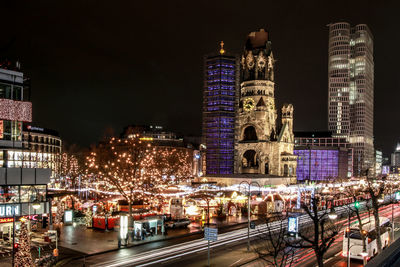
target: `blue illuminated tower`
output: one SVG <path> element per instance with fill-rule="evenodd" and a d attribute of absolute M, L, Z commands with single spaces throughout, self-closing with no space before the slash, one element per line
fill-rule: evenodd
<path fill-rule="evenodd" d="M 239 61 L 237 56 L 233 55 L 227 55 L 223 47 L 224 43 L 221 41 L 221 48 L 218 54 L 204 56 L 204 80 L 203 103 L 203 125 L 202 129 L 203 141 L 206 146 L 206 174 L 233 174 L 234 170 L 234 149 L 235 127 L 235 110 L 238 95 L 237 91 L 239 83 Z"/>

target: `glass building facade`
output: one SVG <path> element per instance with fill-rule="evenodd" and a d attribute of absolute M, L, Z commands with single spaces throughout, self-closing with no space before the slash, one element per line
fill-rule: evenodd
<path fill-rule="evenodd" d="M 203 103 L 203 123 L 202 131 L 203 141 L 206 146 L 206 174 L 233 174 L 234 168 L 234 145 L 235 123 L 235 110 L 237 99 L 237 91 L 239 79 L 238 69 L 239 63 L 237 56 L 219 55 L 206 56 L 204 59 L 204 80 Z"/>
<path fill-rule="evenodd" d="M 295 148 L 294 154 L 298 156 L 296 173 L 298 181 L 303 181 L 307 180 L 311 181 L 332 180 L 338 178 L 347 178 L 347 151 L 345 150 L 333 148 L 335 149 L 316 147 L 304 147 L 302 148 Z"/>
<path fill-rule="evenodd" d="M 360 24 L 353 27 L 348 23 L 344 22 L 329 24 L 329 35 L 328 92 L 328 128 L 334 135 L 345 137 L 354 149 L 354 176 L 361 176 L 366 169 L 374 167 L 373 123 L 374 79 L 373 38 L 371 31 L 366 24 Z"/>

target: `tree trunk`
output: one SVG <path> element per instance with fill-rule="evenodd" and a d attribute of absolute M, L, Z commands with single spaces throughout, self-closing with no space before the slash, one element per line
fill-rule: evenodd
<path fill-rule="evenodd" d="M 128 224 L 131 227 L 133 227 L 133 223 L 132 208 L 132 201 L 130 200 L 128 200 L 129 209 Z"/>
<path fill-rule="evenodd" d="M 375 204 L 374 206 L 373 213 L 375 220 L 375 226 L 376 234 L 377 246 L 378 252 L 379 254 L 382 250 L 382 246 L 381 233 L 380 228 L 379 211 L 379 207 L 375 207 Z"/>
<path fill-rule="evenodd" d="M 366 251 L 364 252 L 368 251 L 366 249 L 366 237 L 363 233 L 363 229 L 362 226 L 363 228 L 362 221 L 360 215 L 358 211 L 356 211 L 357 218 L 358 222 L 359 230 L 360 231 L 363 243 L 363 252 Z"/>
<path fill-rule="evenodd" d="M 323 259 L 323 255 L 316 254 L 317 258 L 318 267 L 323 267 L 324 266 Z"/>

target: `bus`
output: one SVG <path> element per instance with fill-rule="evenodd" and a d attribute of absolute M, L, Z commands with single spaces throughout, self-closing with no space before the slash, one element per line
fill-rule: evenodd
<path fill-rule="evenodd" d="M 375 227 L 375 220 L 372 216 L 362 220 L 363 228 L 362 233 L 360 233 L 358 221 L 353 222 L 344 232 L 342 256 L 347 257 L 348 247 L 348 239 L 350 242 L 350 258 L 363 260 L 363 247 L 362 234 L 366 235 L 366 253 L 364 256 L 368 259 L 376 255 L 378 251 L 377 246 L 376 234 Z M 389 219 L 385 217 L 379 217 L 381 234 L 382 248 L 388 247 L 389 243 L 389 233 L 391 229 L 391 223 Z"/>

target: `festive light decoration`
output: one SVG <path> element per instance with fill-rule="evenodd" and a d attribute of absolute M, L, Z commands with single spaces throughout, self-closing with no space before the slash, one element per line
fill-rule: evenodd
<path fill-rule="evenodd" d="M 15 267 L 19 267 L 34 266 L 34 265 L 31 253 L 30 237 L 29 236 L 27 226 L 25 222 L 26 221 L 21 221 L 21 225 L 19 237 L 19 246 L 15 256 Z"/>
<path fill-rule="evenodd" d="M 61 203 L 60 199 L 57 203 L 57 212 L 55 217 L 54 218 L 54 224 L 59 224 L 63 222 L 63 218 L 64 210 L 61 204 Z"/>
<path fill-rule="evenodd" d="M 103 190 L 118 192 L 128 201 L 129 205 L 130 213 L 132 213 L 132 203 L 136 200 L 141 199 L 145 205 L 152 196 L 145 194 L 145 191 L 149 192 L 153 192 L 157 191 L 158 186 L 162 181 L 160 173 L 155 167 L 155 159 L 156 151 L 152 148 L 150 143 L 141 141 L 139 135 L 133 134 L 124 140 L 112 138 L 108 143 L 100 145 L 87 159 L 87 174 L 96 178 L 98 189 Z"/>
<path fill-rule="evenodd" d="M 70 180 L 70 182 L 69 186 L 72 188 L 76 187 L 75 186 L 76 180 L 79 176 L 81 173 L 82 168 L 79 164 L 77 157 L 68 153 L 64 153 L 61 155 L 60 162 L 60 168 L 59 172 L 60 176 Z"/>
<path fill-rule="evenodd" d="M 0 99 L 0 119 L 14 121 L 32 122 L 32 102 L 16 101 L 8 99 Z"/>
<path fill-rule="evenodd" d="M 90 180 L 93 177 L 96 184 L 96 190 L 106 192 L 110 192 L 118 193 L 126 199 L 128 203 L 132 203 L 137 200 L 143 200 L 143 205 L 150 204 L 157 197 L 162 197 L 159 193 L 163 185 L 170 183 L 176 183 L 184 179 L 190 178 L 192 174 L 192 156 L 184 148 L 166 147 L 153 147 L 150 142 L 144 140 L 138 134 L 132 134 L 126 139 L 121 139 L 111 138 L 109 142 L 101 145 L 87 157 L 87 168 L 86 173 Z"/>

